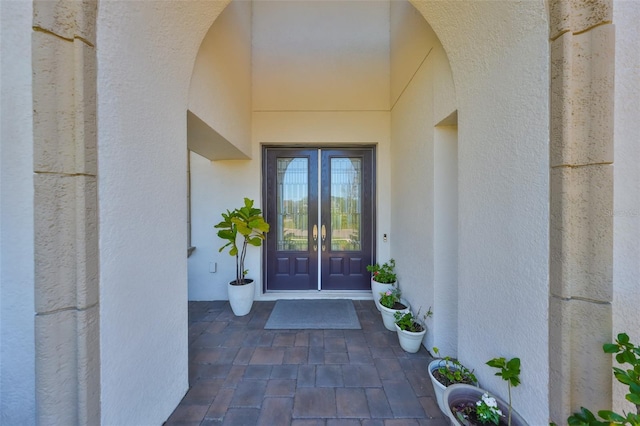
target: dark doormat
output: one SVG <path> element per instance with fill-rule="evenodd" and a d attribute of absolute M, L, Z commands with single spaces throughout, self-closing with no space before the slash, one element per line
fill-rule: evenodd
<path fill-rule="evenodd" d="M 361 327 L 352 301 L 347 299 L 314 299 L 312 300 L 300 299 L 294 300 L 278 300 L 273 308 L 269 318 L 265 325 L 264 329 L 361 329 Z"/>

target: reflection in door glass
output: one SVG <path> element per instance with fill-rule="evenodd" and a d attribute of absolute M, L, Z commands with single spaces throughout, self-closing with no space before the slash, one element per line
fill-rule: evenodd
<path fill-rule="evenodd" d="M 361 213 L 360 209 L 362 188 L 361 182 L 362 174 L 362 162 L 360 158 L 331 158 L 331 251 L 361 251 Z"/>
<path fill-rule="evenodd" d="M 277 231 L 277 251 L 308 251 L 308 197 L 309 193 L 308 172 L 309 167 L 307 158 L 277 158 L 277 222 L 276 227 Z"/>

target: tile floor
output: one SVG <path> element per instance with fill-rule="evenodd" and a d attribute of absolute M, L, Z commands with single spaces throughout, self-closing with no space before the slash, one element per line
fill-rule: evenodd
<path fill-rule="evenodd" d="M 310 426 L 359 425 L 366 426 L 447 425 L 446 421 L 437 406 L 426 368 L 432 358 L 423 347 L 417 354 L 408 354 L 401 349 L 395 332 L 386 330 L 372 301 L 353 301 L 362 326 L 362 330 L 263 330 L 275 302 L 255 302 L 249 315 L 235 318 L 227 302 L 189 302 L 189 390 L 165 425 L 283 425 Z"/>

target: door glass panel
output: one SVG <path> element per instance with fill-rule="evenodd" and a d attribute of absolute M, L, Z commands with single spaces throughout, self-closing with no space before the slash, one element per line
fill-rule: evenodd
<path fill-rule="evenodd" d="M 331 251 L 361 251 L 361 226 L 362 162 L 361 158 L 337 158 L 333 157 L 330 166 L 331 174 L 330 178 L 331 186 Z"/>
<path fill-rule="evenodd" d="M 277 223 L 276 230 L 278 251 L 308 251 L 308 206 L 309 186 L 308 175 L 309 166 L 307 158 L 277 158 Z"/>

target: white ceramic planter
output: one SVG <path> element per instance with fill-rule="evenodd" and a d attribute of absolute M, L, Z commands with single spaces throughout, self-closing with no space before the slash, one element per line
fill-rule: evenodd
<path fill-rule="evenodd" d="M 451 410 L 451 405 L 468 402 L 474 403 L 479 400 L 485 392 L 488 393 L 495 398 L 499 409 L 502 411 L 505 421 L 507 421 L 509 411 L 508 408 L 508 403 L 496 396 L 481 388 L 475 386 L 464 384 L 455 384 L 446 388 L 443 397 L 446 409 L 444 412 L 453 426 L 463 426 Z M 527 422 L 514 410 L 512 410 L 511 417 L 511 426 L 528 426 Z"/>
<path fill-rule="evenodd" d="M 380 294 L 389 290 L 393 289 L 396 283 L 380 283 L 376 281 L 372 277 L 371 282 L 372 295 L 377 309 L 380 311 L 380 304 L 379 302 Z"/>
<path fill-rule="evenodd" d="M 398 310 L 390 309 L 380 304 L 380 310 L 385 328 L 391 331 L 396 331 L 395 322 L 395 318 L 394 316 L 396 312 L 406 313 L 410 312 L 410 305 L 406 300 L 401 298 L 400 302 L 406 306 L 406 309 Z"/>
<path fill-rule="evenodd" d="M 396 324 L 395 325 L 400 345 L 402 349 L 409 353 L 414 353 L 418 352 L 422 343 L 423 338 L 426 333 L 426 327 L 422 327 L 425 329 L 420 332 L 414 332 L 403 330 Z"/>
<path fill-rule="evenodd" d="M 247 279 L 244 281 L 250 281 L 250 283 L 242 285 L 236 285 L 228 284 L 228 297 L 233 313 L 237 316 L 242 316 L 247 315 L 250 311 L 253 303 L 255 291 L 255 284 L 253 280 Z"/>
<path fill-rule="evenodd" d="M 441 411 L 444 413 L 446 412 L 443 400 L 444 390 L 445 392 L 446 387 L 436 379 L 433 375 L 433 371 L 443 365 L 447 365 L 447 362 L 441 359 L 436 359 L 430 363 L 428 367 L 428 371 L 434 390 L 436 397 L 437 403 Z"/>
<path fill-rule="evenodd" d="M 444 401 L 444 393 L 447 387 L 438 381 L 433 374 L 433 371 L 437 369 L 442 366 L 447 366 L 451 369 L 459 369 L 459 367 L 451 362 L 447 361 L 443 359 L 436 359 L 428 365 L 428 373 L 432 383 L 436 397 L 437 402 L 440 409 L 443 413 L 446 413 L 447 407 Z"/>

